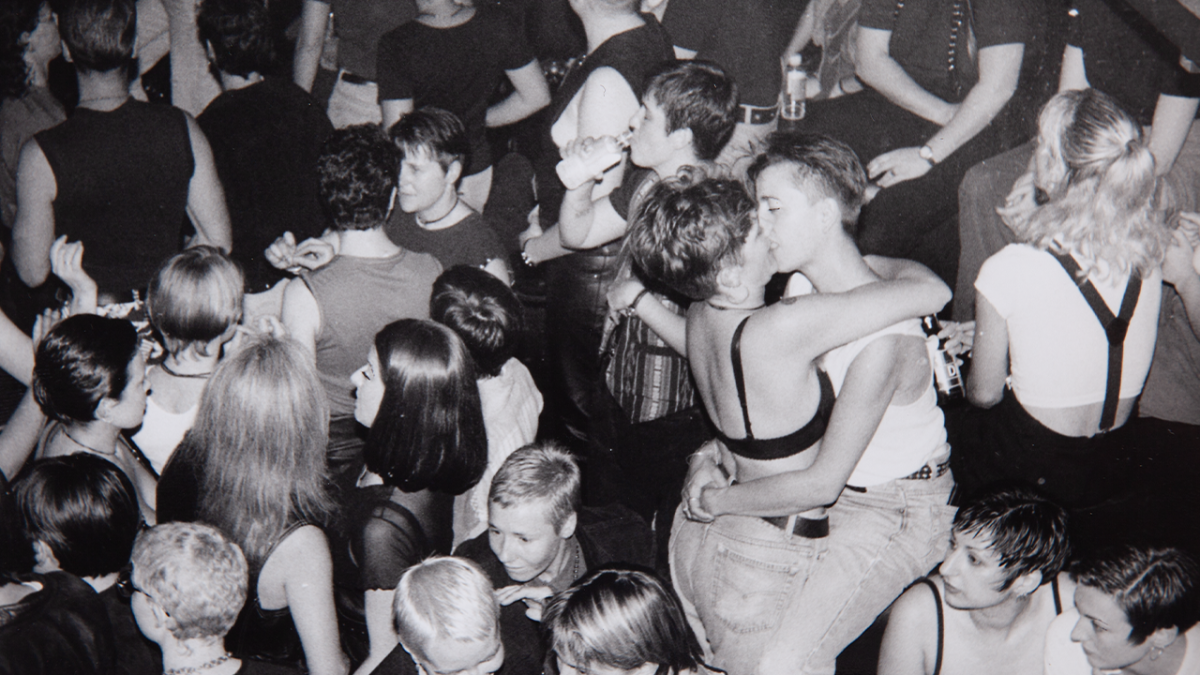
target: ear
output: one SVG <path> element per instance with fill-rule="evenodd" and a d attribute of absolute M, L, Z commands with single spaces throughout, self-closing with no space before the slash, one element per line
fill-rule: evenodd
<path fill-rule="evenodd" d="M 841 229 L 842 225 L 842 216 L 841 209 L 835 198 L 827 196 L 823 198 L 818 206 L 818 211 L 821 217 L 821 224 L 823 232 L 834 228 Z"/>
<path fill-rule="evenodd" d="M 1040 570 L 1035 570 L 1017 577 L 1009 588 L 1017 595 L 1029 595 L 1036 591 L 1042 582 L 1043 576 Z"/>
<path fill-rule="evenodd" d="M 564 520 L 563 524 L 559 527 L 558 533 L 561 539 L 568 539 L 573 536 L 576 530 L 577 522 L 577 514 L 573 512 Z"/>
<path fill-rule="evenodd" d="M 112 409 L 121 402 L 117 399 L 108 397 L 104 397 L 97 406 L 94 413 L 95 418 L 101 421 L 108 422 Z"/>
<path fill-rule="evenodd" d="M 446 180 L 452 185 L 456 184 L 462 175 L 463 171 L 462 163 L 458 160 L 454 160 L 446 169 Z"/>
<path fill-rule="evenodd" d="M 673 148 L 677 150 L 693 149 L 694 133 L 689 127 L 682 127 L 672 132 L 668 135 L 668 139 L 671 143 Z"/>
<path fill-rule="evenodd" d="M 41 574 L 61 570 L 61 565 L 48 543 L 42 540 L 37 540 L 33 542 L 33 546 L 35 561 L 35 571 Z"/>
<path fill-rule="evenodd" d="M 73 64 L 73 59 L 69 47 L 65 41 L 61 41 L 62 47 L 62 55 L 65 61 Z"/>
<path fill-rule="evenodd" d="M 1179 636 L 1179 632 L 1177 627 L 1172 626 L 1167 628 L 1161 628 L 1154 631 L 1147 639 L 1147 641 L 1153 648 L 1164 649 L 1171 645 Z"/>
<path fill-rule="evenodd" d="M 716 279 L 718 286 L 724 289 L 733 289 L 741 286 L 741 268 L 735 265 L 727 265 L 719 271 Z"/>

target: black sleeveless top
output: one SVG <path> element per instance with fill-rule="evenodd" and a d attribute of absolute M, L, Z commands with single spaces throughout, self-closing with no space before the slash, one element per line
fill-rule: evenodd
<path fill-rule="evenodd" d="M 550 104 L 543 135 L 544 152 L 537 168 L 537 187 L 540 206 L 539 217 L 543 227 L 548 228 L 558 222 L 559 209 L 565 189 L 555 172 L 555 166 L 561 158 L 559 151 L 551 137 L 550 130 L 594 71 L 602 67 L 611 67 L 623 76 L 638 99 L 642 98 L 647 78 L 662 62 L 675 60 L 672 42 L 666 31 L 652 14 L 639 14 L 645 25 L 614 35 L 603 43 L 567 75 Z"/>
<path fill-rule="evenodd" d="M 119 293 L 145 287 L 162 260 L 181 249 L 188 190 L 194 167 L 186 114 L 171 106 L 129 100 L 113 111 L 103 112 L 80 107 L 68 121 L 34 136 L 54 174 L 58 189 L 54 200 L 55 236 L 67 235 L 70 240 L 81 240 L 85 245 L 84 268 L 96 281 L 101 292 Z"/>
<path fill-rule="evenodd" d="M 299 634 L 295 626 L 289 607 L 270 610 L 263 609 L 260 604 L 257 589 L 261 569 L 259 565 L 257 569 L 251 569 L 249 574 L 247 600 L 235 624 L 228 634 L 226 640 L 227 649 L 236 657 L 262 660 L 298 666 L 303 663 L 304 653 Z M 276 539 L 263 559 L 263 565 L 270 558 L 280 543 L 297 530 L 310 524 L 302 520 L 291 525 Z"/>
<path fill-rule="evenodd" d="M 825 432 L 835 400 L 832 384 L 825 372 L 817 369 L 820 386 L 820 398 L 817 410 L 811 420 L 801 428 L 785 436 L 768 439 L 754 439 L 748 410 L 740 345 L 743 331 L 750 317 L 748 315 L 736 328 L 731 345 L 731 360 L 747 437 L 733 440 L 718 430 L 717 435 L 727 448 L 736 455 L 754 460 L 769 460 L 793 456 L 817 443 Z"/>

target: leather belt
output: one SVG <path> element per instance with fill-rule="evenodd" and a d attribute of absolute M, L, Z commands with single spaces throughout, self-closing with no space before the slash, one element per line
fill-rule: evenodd
<path fill-rule="evenodd" d="M 829 533 L 829 522 L 828 517 L 817 519 L 796 516 L 791 533 L 794 535 L 812 539 L 827 537 Z M 782 530 L 786 530 L 788 521 L 792 516 L 780 516 L 778 517 L 761 517 L 765 522 Z"/>
<path fill-rule="evenodd" d="M 779 113 L 779 109 L 778 105 L 771 107 L 760 107 L 740 104 L 741 113 L 738 122 L 744 124 L 757 125 L 766 124 L 776 119 Z"/>
<path fill-rule="evenodd" d="M 345 70 L 342 70 L 339 75 L 339 79 L 348 83 L 358 85 L 363 85 L 374 84 L 373 80 L 367 78 Z"/>

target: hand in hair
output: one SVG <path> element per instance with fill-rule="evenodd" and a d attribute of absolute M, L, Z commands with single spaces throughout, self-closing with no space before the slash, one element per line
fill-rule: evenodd
<path fill-rule="evenodd" d="M 1005 224 L 1014 229 L 1016 224 L 1025 222 L 1037 207 L 1035 178 L 1033 171 L 1028 171 L 1017 179 L 1006 199 L 1005 205 L 995 210 Z"/>
<path fill-rule="evenodd" d="M 496 591 L 497 598 L 501 605 L 506 606 L 519 600 L 524 601 L 527 607 L 526 616 L 532 620 L 541 622 L 543 610 L 547 601 L 555 592 L 547 585 L 519 584 L 501 588 Z"/>
<path fill-rule="evenodd" d="M 82 259 L 84 252 L 84 245 L 79 241 L 67 243 L 67 235 L 62 235 L 51 246 L 50 253 L 51 269 L 54 275 L 60 278 L 71 290 L 72 298 L 69 308 L 69 314 L 94 313 L 97 305 L 98 288 L 96 282 L 82 269 Z"/>
<path fill-rule="evenodd" d="M 273 267 L 295 274 L 302 269 L 315 270 L 329 263 L 338 252 L 332 237 L 310 238 L 297 245 L 294 235 L 288 231 L 274 241 L 264 252 L 264 256 Z"/>

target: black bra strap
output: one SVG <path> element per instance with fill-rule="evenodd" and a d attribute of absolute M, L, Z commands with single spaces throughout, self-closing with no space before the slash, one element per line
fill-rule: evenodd
<path fill-rule="evenodd" d="M 740 343 L 744 329 L 750 317 L 746 316 L 739 324 L 735 330 L 731 344 L 731 359 L 735 383 L 743 416 L 746 435 L 745 439 L 749 440 L 754 438 L 749 417 L 743 370 L 742 365 Z"/>
<path fill-rule="evenodd" d="M 944 647 L 944 615 L 940 593 L 933 581 L 926 577 L 917 580 L 915 583 L 920 583 L 926 585 L 931 591 L 934 597 L 937 619 L 937 640 L 935 664 L 932 675 L 940 675 L 940 671 L 942 666 Z"/>
<path fill-rule="evenodd" d="M 1099 429 L 1105 431 L 1111 428 L 1115 422 L 1123 364 L 1123 345 L 1132 315 L 1139 299 L 1141 287 L 1141 277 L 1135 272 L 1130 275 L 1118 315 L 1114 316 L 1089 279 L 1080 279 L 1080 267 L 1070 255 L 1050 252 L 1075 283 L 1103 328 L 1109 345 L 1109 353 L 1105 395 Z"/>

